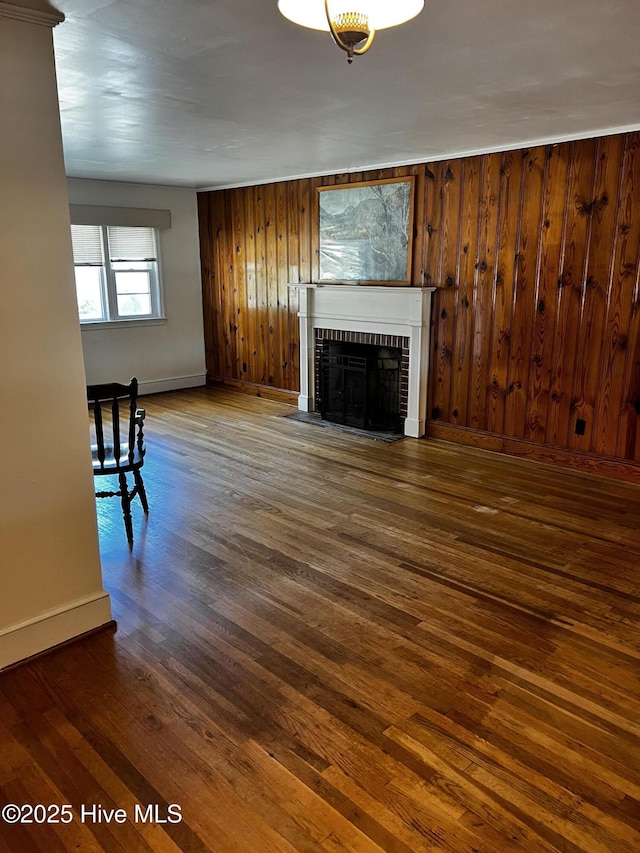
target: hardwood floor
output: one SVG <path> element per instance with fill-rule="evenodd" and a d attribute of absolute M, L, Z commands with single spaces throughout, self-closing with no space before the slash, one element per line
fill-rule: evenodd
<path fill-rule="evenodd" d="M 134 550 L 129 554 L 117 500 L 98 502 L 105 580 L 119 625 L 0 676 L 0 803 L 72 804 L 72 824 L 10 826 L 0 820 L 0 851 L 214 851 L 220 853 L 475 851 L 549 851 L 607 853 L 640 850 L 640 683 L 639 652 L 640 487 L 434 441 L 403 440 L 388 445 L 287 419 L 288 406 L 224 390 L 201 389 L 146 398 L 148 523 L 134 505 Z M 135 804 L 181 807 L 181 823 L 136 822 Z M 125 824 L 81 818 L 81 805 L 124 809 Z"/>

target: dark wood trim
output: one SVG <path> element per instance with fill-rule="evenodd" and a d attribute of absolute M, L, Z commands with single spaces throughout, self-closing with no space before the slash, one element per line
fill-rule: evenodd
<path fill-rule="evenodd" d="M 440 439 L 457 443 L 463 445 L 529 459 L 537 462 L 560 466 L 584 473 L 609 477 L 633 483 L 640 484 L 640 465 L 630 462 L 626 463 L 612 458 L 605 458 L 595 455 L 542 445 L 522 439 L 516 439 L 457 426 L 428 421 L 426 431 L 427 437 Z"/>
<path fill-rule="evenodd" d="M 274 388 L 269 386 L 227 378 L 212 379 L 210 377 L 207 384 L 221 387 L 225 387 L 254 396 L 279 402 L 295 406 L 298 404 L 298 393 L 289 391 L 285 389 Z"/>

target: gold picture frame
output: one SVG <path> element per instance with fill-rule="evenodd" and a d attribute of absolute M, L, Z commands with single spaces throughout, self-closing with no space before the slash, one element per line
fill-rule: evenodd
<path fill-rule="evenodd" d="M 319 282 L 353 284 L 386 285 L 410 285 L 413 235 L 414 176 L 318 187 L 319 223 Z"/>

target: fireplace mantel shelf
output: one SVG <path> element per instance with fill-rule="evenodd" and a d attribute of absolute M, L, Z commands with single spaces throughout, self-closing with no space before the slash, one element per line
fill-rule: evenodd
<path fill-rule="evenodd" d="M 405 337 L 409 337 L 409 381 L 407 415 L 404 426 L 405 435 L 415 437 L 424 435 L 426 423 L 426 412 L 431 296 L 435 287 L 388 286 L 349 284 L 319 283 L 293 283 L 288 286 L 298 291 L 300 332 L 300 390 L 298 406 L 301 411 L 313 411 L 315 395 L 315 350 L 314 329 L 322 328 Z"/>
<path fill-rule="evenodd" d="M 351 284 L 331 282 L 300 282 L 298 283 L 288 283 L 288 287 L 297 288 L 310 288 L 312 289 L 325 288 L 345 290 L 356 290 L 359 292 L 363 290 L 378 291 L 382 291 L 386 292 L 390 290 L 415 292 L 422 291 L 427 291 L 431 292 L 437 288 L 429 287 L 402 285 L 375 285 L 360 283 L 351 283 Z"/>

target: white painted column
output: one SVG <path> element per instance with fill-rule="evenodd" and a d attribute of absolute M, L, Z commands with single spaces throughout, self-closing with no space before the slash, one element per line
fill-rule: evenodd
<path fill-rule="evenodd" d="M 109 597 L 102 587 L 93 480 L 91 469 L 83 358 L 75 295 L 67 194 L 63 159 L 51 29 L 64 18 L 43 0 L 0 1 L 0 270 L 0 609 L 0 668 L 107 623 L 111 618 Z"/>
<path fill-rule="evenodd" d="M 298 316 L 299 322 L 300 347 L 299 351 L 300 373 L 300 390 L 298 398 L 298 411 L 309 412 L 314 411 L 315 405 L 314 374 L 315 344 L 313 326 L 313 306 L 314 286 L 302 284 L 290 285 L 288 287 L 294 287 L 298 290 L 299 306 Z"/>
<path fill-rule="evenodd" d="M 407 415 L 404 426 L 404 435 L 412 437 L 422 437 L 426 431 L 427 402 L 428 388 L 430 341 L 430 314 L 432 289 L 422 289 L 416 291 L 413 303 L 410 310 L 409 324 L 410 328 L 409 377 L 409 390 L 407 408 Z"/>

